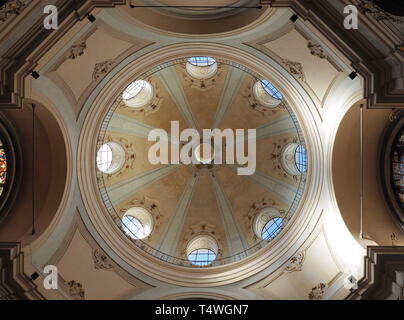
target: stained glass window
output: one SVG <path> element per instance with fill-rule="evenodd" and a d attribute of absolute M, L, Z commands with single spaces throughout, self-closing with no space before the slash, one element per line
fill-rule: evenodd
<path fill-rule="evenodd" d="M 0 139 L 0 197 L 2 193 L 4 186 L 6 182 L 7 170 L 7 160 L 6 153 L 4 149 L 2 141 Z"/>

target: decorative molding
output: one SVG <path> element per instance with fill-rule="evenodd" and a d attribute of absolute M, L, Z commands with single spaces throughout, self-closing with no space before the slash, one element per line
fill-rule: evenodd
<path fill-rule="evenodd" d="M 85 291 L 82 284 L 74 280 L 70 280 L 72 281 L 67 282 L 68 287 L 70 296 L 74 298 L 84 300 L 85 298 Z"/>
<path fill-rule="evenodd" d="M 72 45 L 72 47 L 70 48 L 68 53 L 67 56 L 68 59 L 75 59 L 80 56 L 84 54 L 84 50 L 86 49 L 86 43 L 87 42 L 83 41 L 82 42 Z"/>
<path fill-rule="evenodd" d="M 0 8 L 0 25 L 7 21 L 10 17 L 18 15 L 27 7 L 27 0 L 7 0 Z"/>
<path fill-rule="evenodd" d="M 359 2 L 358 6 L 361 12 L 365 14 L 369 14 L 370 15 L 378 21 L 389 21 L 395 23 L 400 23 L 398 24 L 404 23 L 404 18 L 393 15 L 385 11 L 379 7 L 371 0 L 359 0 Z"/>
<path fill-rule="evenodd" d="M 317 286 L 313 287 L 308 296 L 310 300 L 320 300 L 324 296 L 327 286 L 325 283 L 319 283 Z"/>
<path fill-rule="evenodd" d="M 305 259 L 305 251 L 301 252 L 289 259 L 289 260 L 285 267 L 284 271 L 285 273 L 289 273 L 299 271 L 301 271 L 303 266 L 303 263 Z"/>
<path fill-rule="evenodd" d="M 112 68 L 113 64 L 114 66 L 115 61 L 111 59 L 109 59 L 102 62 L 95 64 L 94 71 L 92 77 L 93 81 L 97 81 L 104 77 Z"/>
<path fill-rule="evenodd" d="M 107 270 L 111 270 L 113 267 L 109 257 L 99 249 L 97 248 L 95 249 L 93 249 L 92 254 L 94 262 L 94 265 L 95 269 Z"/>
<path fill-rule="evenodd" d="M 105 138 L 105 142 L 103 143 L 113 142 L 118 143 L 124 149 L 125 153 L 125 158 L 123 167 L 115 173 L 111 174 L 106 173 L 104 174 L 106 179 L 108 180 L 112 178 L 113 177 L 121 175 L 125 170 L 126 169 L 133 169 L 134 164 L 136 159 L 136 154 L 134 145 L 127 139 L 123 137 L 116 137 L 108 134 Z"/>
<path fill-rule="evenodd" d="M 301 63 L 293 61 L 286 59 L 282 59 L 282 63 L 289 72 L 296 78 L 302 81 L 305 81 L 305 75 L 303 70 L 303 66 Z"/>
<path fill-rule="evenodd" d="M 321 59 L 327 59 L 328 57 L 323 48 L 320 44 L 316 43 L 315 42 L 310 40 L 308 43 L 307 47 L 309 48 L 311 54 Z"/>

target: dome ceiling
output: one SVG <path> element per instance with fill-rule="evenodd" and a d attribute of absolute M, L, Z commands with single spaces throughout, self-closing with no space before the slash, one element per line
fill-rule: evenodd
<path fill-rule="evenodd" d="M 127 89 L 119 96 L 106 115 L 99 135 L 97 147 L 97 179 L 101 197 L 117 226 L 138 246 L 159 259 L 188 267 L 221 265 L 239 260 L 257 251 L 276 237 L 286 225 L 297 209 L 305 185 L 307 164 L 303 137 L 295 116 L 280 92 L 256 73 L 238 64 L 215 57 L 198 66 L 201 72 L 199 78 L 189 66 L 191 60 L 182 59 L 166 63 L 147 71 L 140 77 L 127 84 Z M 149 158 L 149 151 L 157 142 L 148 140 L 149 133 L 154 129 L 161 129 L 167 132 L 173 148 L 176 134 L 172 132 L 172 121 L 178 121 L 179 133 L 188 128 L 194 128 L 202 135 L 203 129 L 244 129 L 245 153 L 250 142 L 247 136 L 247 129 L 256 129 L 256 169 L 249 175 L 239 175 L 237 169 L 241 165 L 226 162 L 226 155 L 222 164 L 216 163 L 218 148 L 212 146 L 213 155 L 209 158 L 195 155 L 195 149 L 190 150 L 200 163 L 182 164 L 152 164 Z M 199 252 L 209 263 L 188 260 L 198 254 L 198 249 L 207 249 Z M 102 170 L 106 163 L 112 166 L 114 171 Z M 182 149 L 187 142 L 179 141 L 178 149 Z M 196 149 L 209 149 L 202 142 Z M 264 90 L 253 90 L 258 82 Z M 169 159 L 174 152 L 170 148 Z"/>

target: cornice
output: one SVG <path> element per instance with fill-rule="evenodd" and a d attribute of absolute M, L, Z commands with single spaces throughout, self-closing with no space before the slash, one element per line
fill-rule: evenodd
<path fill-rule="evenodd" d="M 351 62 L 354 69 L 364 78 L 365 88 L 365 96 L 368 108 L 385 108 L 404 107 L 404 97 L 403 88 L 395 88 L 400 79 L 394 79 L 395 68 L 399 65 L 403 66 L 404 62 L 402 56 L 396 53 L 396 48 L 400 43 L 391 44 L 390 53 L 386 55 L 383 51 L 388 50 L 389 46 L 386 42 L 385 38 L 388 33 L 391 39 L 395 38 L 394 32 L 386 27 L 385 22 L 374 20 L 372 24 L 373 28 L 370 30 L 377 41 L 378 47 L 359 30 L 346 30 L 343 24 L 344 18 L 343 11 L 340 12 L 327 1 L 299 0 L 268 0 L 269 4 L 274 7 L 289 7 L 297 13 L 299 17 L 317 27 L 318 31 L 324 36 L 344 54 Z M 365 13 L 360 11 L 360 24 L 368 19 Z M 342 8 L 345 4 L 342 0 L 339 0 Z M 354 3 L 359 4 L 359 0 Z M 368 25 L 366 30 L 369 31 Z"/>
<path fill-rule="evenodd" d="M 58 21 L 60 27 L 56 30 L 48 30 L 43 27 L 43 22 L 42 17 L 39 17 L 32 27 L 19 39 L 14 44 L 11 48 L 4 53 L 0 60 L 0 108 L 21 108 L 24 95 L 24 90 L 25 86 L 24 81 L 25 77 L 31 73 L 35 68 L 39 60 L 62 36 L 66 34 L 75 23 L 85 18 L 93 9 L 101 7 L 114 7 L 118 5 L 123 5 L 127 2 L 124 0 L 78 0 L 74 1 L 68 0 L 60 0 L 55 4 L 58 9 Z"/>
<path fill-rule="evenodd" d="M 346 298 L 346 300 L 380 300 L 387 299 L 392 293 L 393 284 L 396 282 L 396 272 L 404 272 L 404 246 L 379 246 L 369 246 L 367 249 L 367 255 L 365 256 L 364 267 L 364 276 L 358 283 L 358 288 L 350 293 Z M 399 299 L 403 299 L 404 297 L 398 297 Z"/>

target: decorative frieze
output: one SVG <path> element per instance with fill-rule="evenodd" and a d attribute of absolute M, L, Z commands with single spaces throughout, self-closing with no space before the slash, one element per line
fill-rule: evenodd
<path fill-rule="evenodd" d="M 70 59 L 75 59 L 80 56 L 84 54 L 84 51 L 86 47 L 86 43 L 87 42 L 83 41 L 82 42 L 75 44 L 71 47 L 67 55 L 67 58 Z"/>
<path fill-rule="evenodd" d="M 110 59 L 109 59 L 102 62 L 95 64 L 94 71 L 92 77 L 94 81 L 97 81 L 104 77 L 111 69 L 114 64 L 114 60 Z"/>
<path fill-rule="evenodd" d="M 93 256 L 94 264 L 95 269 L 107 270 L 111 270 L 113 268 L 113 264 L 112 266 L 110 259 L 107 255 L 97 248 L 95 249 L 93 249 L 92 256 Z"/>

